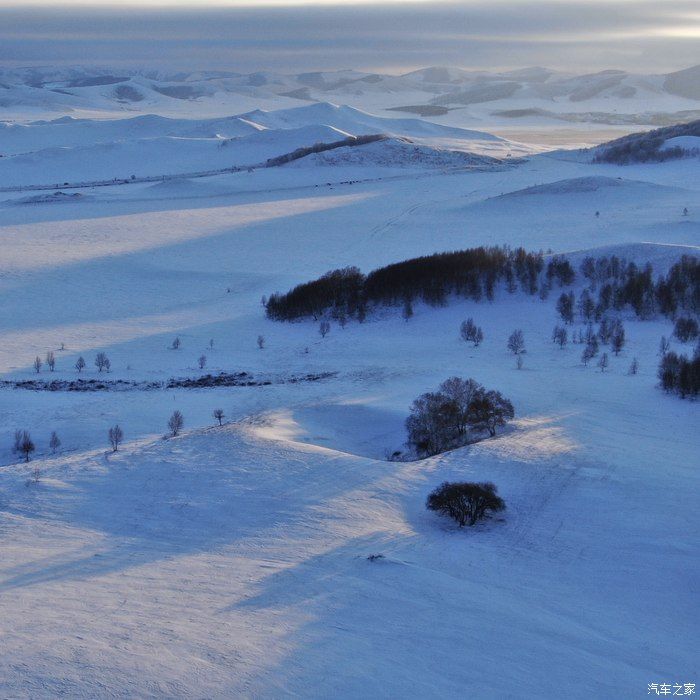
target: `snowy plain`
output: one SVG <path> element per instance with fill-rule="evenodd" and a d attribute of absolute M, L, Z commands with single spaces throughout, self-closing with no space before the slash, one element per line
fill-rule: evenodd
<path fill-rule="evenodd" d="M 576 152 L 534 153 L 538 148 L 420 119 L 371 118 L 348 108 L 283 106 L 284 111 L 250 114 L 232 130 L 180 118 L 174 136 L 130 130 L 130 120 L 27 125 L 2 131 L 3 152 L 40 142 L 41 150 L 16 167 L 0 158 L 0 187 L 129 175 L 136 158 L 153 174 L 172 175 L 263 160 L 338 134 L 389 133 L 425 148 L 413 161 L 400 146 L 386 159 L 380 143 L 331 151 L 279 167 L 201 177 L 60 190 L 65 196 L 36 198 L 34 190 L 0 192 L 0 380 L 34 379 L 33 358 L 55 351 L 57 370 L 41 379 L 76 379 L 76 357 L 86 357 L 86 378 L 98 378 L 93 356 L 103 350 L 112 361 L 109 379 L 154 382 L 218 371 L 247 372 L 265 386 L 77 392 L 0 389 L 0 697 L 440 697 L 461 692 L 476 697 L 646 697 L 648 682 L 693 683 L 698 679 L 698 405 L 663 394 L 656 385 L 657 341 L 672 331 L 671 321 L 625 319 L 628 343 L 606 373 L 580 364 L 580 345 L 559 349 L 551 341 L 556 293 L 544 301 L 500 290 L 492 303 L 454 300 L 444 309 L 418 305 L 408 323 L 389 309 L 320 336 L 316 322 L 280 323 L 266 320 L 260 298 L 342 266 L 356 265 L 364 271 L 422 254 L 482 245 L 508 245 L 571 255 L 614 253 L 661 271 L 700 246 L 700 165 L 697 158 L 636 166 L 593 165 Z M 419 462 L 390 462 L 385 458 L 405 441 L 403 423 L 412 399 L 453 375 L 474 378 L 512 398 L 517 419 L 495 438 Z M 425 510 L 425 497 L 441 480 L 493 480 L 509 507 L 503 515 L 465 532 Z M 17 428 L 30 429 L 38 447 L 31 463 L 18 463 L 10 448 Z M 470 348 L 458 338 L 459 323 L 469 316 L 484 328 L 484 345 Z M 527 353 L 520 371 L 505 348 L 512 329 L 524 330 Z M 475 167 L 456 162 L 452 152 L 498 155 L 503 162 Z M 185 432 L 165 441 L 166 419 L 175 408 L 185 415 Z M 117 422 L 125 429 L 125 443 L 116 455 L 108 450 L 106 430 Z M 212 160 L 221 140 L 232 138 L 240 156 Z M 63 440 L 57 455 L 46 448 L 52 430 Z M 323 380 L 290 382 L 290 378 L 329 373 Z M 213 409 L 225 410 L 225 426 L 214 425 Z M 639 375 L 627 375 L 633 357 L 640 361 Z"/>

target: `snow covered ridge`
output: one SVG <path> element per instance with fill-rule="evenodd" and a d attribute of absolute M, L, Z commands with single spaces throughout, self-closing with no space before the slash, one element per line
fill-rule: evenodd
<path fill-rule="evenodd" d="M 392 167 L 470 167 L 481 157 L 480 165 L 496 164 L 496 159 L 528 152 L 527 148 L 485 132 L 434 124 L 422 120 L 379 117 L 349 107 L 325 103 L 272 111 L 257 110 L 221 119 L 171 119 L 150 115 L 128 119 L 106 120 L 62 118 L 21 124 L 6 122 L 0 124 L 0 186 L 4 190 L 101 186 L 179 177 L 200 177 L 261 167 L 276 167 L 298 159 L 343 147 L 375 146 L 351 157 L 346 153 L 336 159 L 351 164 Z M 405 147 L 403 138 L 415 143 L 413 150 Z"/>
<path fill-rule="evenodd" d="M 650 162 L 660 162 L 673 159 L 698 156 L 700 152 L 700 119 L 686 124 L 679 124 L 647 132 L 631 134 L 602 145 L 592 150 L 594 163 L 609 163 L 626 164 Z"/>
<path fill-rule="evenodd" d="M 438 117 L 469 108 L 474 113 L 475 123 L 484 117 L 500 113 L 506 120 L 529 121 L 535 113 L 549 121 L 576 121 L 607 123 L 636 123 L 642 113 L 650 125 L 700 108 L 700 65 L 687 69 L 663 75 L 641 75 L 618 70 L 605 70 L 597 73 L 577 75 L 539 67 L 504 72 L 468 71 L 453 67 L 430 67 L 399 75 L 394 75 L 347 70 L 309 72 L 289 75 L 271 72 L 244 74 L 223 71 L 173 72 L 80 67 L 61 68 L 47 67 L 7 69 L 0 71 L 0 105 L 9 111 L 67 113 L 77 111 L 113 113 L 130 111 L 184 113 L 194 104 L 203 109 L 221 110 L 226 105 L 262 104 L 291 106 L 311 102 L 340 102 L 381 111 L 395 110 L 427 117 Z"/>

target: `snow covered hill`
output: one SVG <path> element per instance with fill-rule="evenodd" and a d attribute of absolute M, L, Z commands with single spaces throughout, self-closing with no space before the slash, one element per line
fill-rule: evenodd
<path fill-rule="evenodd" d="M 316 321 L 276 322 L 266 318 L 261 298 L 349 265 L 369 270 L 433 252 L 497 245 L 567 255 L 576 269 L 585 256 L 617 255 L 660 273 L 700 248 L 698 159 L 622 165 L 594 162 L 573 152 L 542 153 L 481 130 L 277 95 L 304 86 L 310 95 L 377 89 L 395 80 L 436 96 L 474 88 L 472 75 L 435 69 L 394 78 L 356 74 L 184 76 L 56 71 L 5 72 L 0 99 L 85 103 L 106 111 L 73 118 L 9 121 L 0 128 L 0 474 L 0 696 L 13 698 L 210 697 L 518 697 L 638 697 L 650 683 L 694 682 L 697 677 L 698 479 L 697 403 L 662 393 L 657 385 L 659 338 L 672 336 L 673 322 L 662 314 L 644 321 L 625 309 L 626 344 L 604 372 L 581 363 L 581 346 L 553 344 L 558 288 L 543 299 L 498 287 L 493 301 L 451 298 L 444 307 L 416 303 L 409 321 L 395 308 L 373 309 L 364 323 L 332 321 L 324 338 Z M 410 402 L 450 376 L 471 377 L 511 398 L 517 418 L 494 437 L 424 461 L 388 461 L 402 449 Z M 444 480 L 494 481 L 508 508 L 496 518 L 462 530 L 425 509 L 425 496 Z M 179 111 L 113 119 L 115 90 L 132 105 L 180 104 Z M 292 151 L 341 141 L 344 145 L 274 167 L 245 168 Z M 27 464 L 12 449 L 15 430 L 29 430 L 37 448 Z M 459 339 L 459 324 L 469 317 L 484 329 L 484 343 L 475 348 Z M 520 370 L 505 345 L 515 328 L 522 329 L 527 350 Z M 544 86 L 565 78 L 534 70 L 505 79 Z M 176 408 L 185 416 L 182 434 L 164 439 L 168 418 Z M 633 85 L 635 79 L 608 74 L 604 95 Z M 106 432 L 117 423 L 125 433 L 119 452 L 110 452 Z M 349 136 L 386 134 L 370 144 L 347 145 Z M 231 111 L 224 88 L 250 104 Z M 691 355 L 695 345 L 672 338 L 672 350 Z M 600 79 L 573 80 L 578 91 L 594 90 Z M 11 192 L 10 186 L 52 183 L 62 186 Z M 94 362 L 102 351 L 112 366 L 101 373 Z M 48 443 L 52 431 L 61 438 L 55 454 Z M 242 381 L 215 384 L 220 372 Z"/>

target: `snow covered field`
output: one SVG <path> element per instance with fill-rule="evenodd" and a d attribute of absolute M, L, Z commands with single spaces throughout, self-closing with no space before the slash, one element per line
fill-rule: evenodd
<path fill-rule="evenodd" d="M 214 372 L 247 372 L 265 386 L 77 392 L 0 389 L 0 696 L 15 698 L 82 697 L 446 697 L 642 697 L 649 683 L 698 681 L 698 405 L 663 393 L 656 386 L 658 338 L 672 335 L 671 321 L 625 319 L 628 343 L 606 373 L 580 363 L 581 345 L 558 348 L 551 341 L 557 294 L 544 301 L 500 290 L 492 303 L 455 300 L 443 309 L 417 305 L 409 322 L 387 309 L 321 337 L 316 322 L 281 323 L 266 320 L 260 298 L 350 264 L 365 270 L 431 252 L 504 244 L 555 253 L 617 254 L 660 271 L 700 247 L 700 170 L 697 157 L 640 166 L 593 165 L 575 151 L 534 155 L 538 149 L 462 128 L 316 105 L 212 123 L 194 120 L 151 121 L 91 122 L 12 126 L 1 131 L 2 153 L 34 152 L 0 159 L 0 188 L 132 175 L 175 175 L 253 163 L 344 134 L 388 133 L 394 140 L 318 153 L 285 166 L 211 176 L 41 192 L 0 191 L 0 381 L 35 380 L 34 357 L 56 354 L 56 372 L 43 368 L 39 379 L 74 380 L 77 357 L 87 360 L 83 378 L 156 382 Z M 517 419 L 495 438 L 419 462 L 387 462 L 406 439 L 403 425 L 411 400 L 453 375 L 472 377 L 512 399 Z M 453 479 L 495 482 L 508 507 L 504 514 L 465 532 L 424 509 L 425 496 L 440 482 Z M 38 450 L 29 464 L 19 463 L 10 450 L 15 429 L 30 429 Z M 470 316 L 483 328 L 486 340 L 476 349 L 459 340 L 459 323 Z M 523 328 L 527 350 L 522 371 L 505 348 L 512 329 Z M 176 438 L 162 439 L 174 409 L 185 414 L 185 431 Z M 127 439 L 118 453 L 109 452 L 106 430 L 119 422 Z M 99 350 L 112 360 L 107 378 L 92 365 Z M 499 163 L 466 164 L 465 152 L 498 157 Z M 63 442 L 56 456 L 47 447 L 53 430 Z M 289 382 L 292 377 L 327 374 L 322 380 Z M 633 357 L 639 358 L 639 375 L 627 375 Z M 225 411 L 225 426 L 216 426 L 215 408 Z"/>

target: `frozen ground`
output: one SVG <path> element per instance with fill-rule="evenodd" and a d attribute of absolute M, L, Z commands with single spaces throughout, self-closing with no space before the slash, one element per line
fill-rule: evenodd
<path fill-rule="evenodd" d="M 81 197 L 3 193 L 0 208 L 0 379 L 32 379 L 34 356 L 57 353 L 56 379 L 74 379 L 77 356 L 87 359 L 86 377 L 95 379 L 94 355 L 103 349 L 113 362 L 109 378 L 148 381 L 201 375 L 196 359 L 206 354 L 208 371 L 244 371 L 273 383 L 262 387 L 72 393 L 0 389 L 0 697 L 441 697 L 457 693 L 480 697 L 644 697 L 649 682 L 697 682 L 698 462 L 697 405 L 664 395 L 656 388 L 657 340 L 671 332 L 671 322 L 626 320 L 628 344 L 606 373 L 580 365 L 580 345 L 559 350 L 550 341 L 556 293 L 545 302 L 501 292 L 492 304 L 457 301 L 442 310 L 419 306 L 409 323 L 388 311 L 320 337 L 315 323 L 280 324 L 265 320 L 259 298 L 343 265 L 365 270 L 416 255 L 489 243 L 583 255 L 583 251 L 615 252 L 662 270 L 684 253 L 697 254 L 700 238 L 698 160 L 692 159 L 635 167 L 587 164 L 576 154 L 558 153 L 494 167 L 457 170 L 378 159 L 376 143 L 364 158 L 305 159 L 284 167 L 203 178 L 67 190 Z M 404 417 L 413 398 L 454 374 L 472 377 L 512 398 L 518 419 L 497 438 L 421 462 L 387 462 L 386 454 L 402 446 Z M 438 482 L 454 478 L 495 481 L 509 508 L 502 516 L 465 533 L 424 510 L 424 497 Z M 15 428 L 30 429 L 39 449 L 30 465 L 16 463 L 10 449 Z M 469 349 L 458 338 L 459 322 L 471 315 L 485 331 L 484 345 Z M 528 352 L 520 372 L 505 349 L 507 335 L 522 327 Z M 167 418 L 176 407 L 184 413 L 187 428 L 179 438 L 162 440 Z M 127 439 L 117 455 L 107 452 L 106 430 L 118 421 Z M 280 383 L 291 375 L 336 373 L 316 383 Z M 59 455 L 47 453 L 52 429 L 62 438 Z M 452 140 L 469 150 L 470 135 L 441 132 Z M 227 425 L 212 427 L 217 406 L 225 410 Z M 641 363 L 637 377 L 626 374 L 633 356 Z"/>

